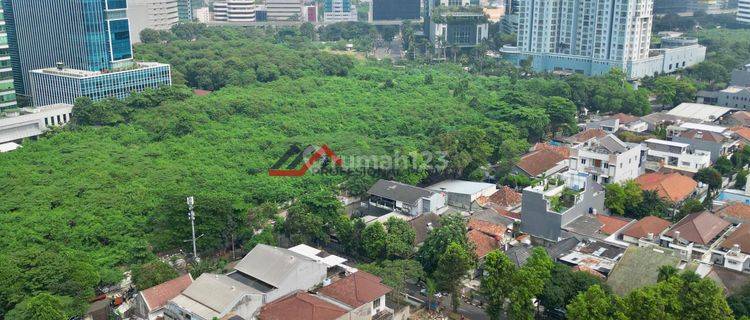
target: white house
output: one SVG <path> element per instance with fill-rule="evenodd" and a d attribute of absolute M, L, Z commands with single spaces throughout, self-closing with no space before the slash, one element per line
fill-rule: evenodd
<path fill-rule="evenodd" d="M 583 172 L 590 174 L 595 181 L 603 184 L 608 183 L 621 182 L 633 179 L 643 173 L 642 154 L 644 150 L 643 145 L 623 142 L 614 135 L 609 134 L 603 137 L 590 140 L 583 144 L 571 148 L 569 163 L 570 171 Z"/>
<path fill-rule="evenodd" d="M 656 139 L 648 139 L 644 141 L 647 148 L 647 162 L 651 164 L 668 167 L 683 171 L 696 172 L 700 169 L 707 167 L 711 164 L 711 153 L 707 151 L 690 149 L 690 144 Z"/>

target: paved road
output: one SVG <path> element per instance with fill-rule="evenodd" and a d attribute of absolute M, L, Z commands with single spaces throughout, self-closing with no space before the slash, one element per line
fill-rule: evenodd
<path fill-rule="evenodd" d="M 402 59 L 402 53 L 403 49 L 402 41 L 399 37 L 388 43 L 384 43 L 376 48 L 375 47 L 374 54 L 375 59 L 382 59 L 387 57 L 394 61 L 398 61 L 398 60 Z"/>

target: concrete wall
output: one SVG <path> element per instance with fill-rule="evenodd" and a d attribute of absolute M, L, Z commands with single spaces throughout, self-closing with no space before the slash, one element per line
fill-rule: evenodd
<path fill-rule="evenodd" d="M 309 262 L 301 264 L 299 268 L 287 274 L 284 282 L 280 284 L 279 288 L 271 292 L 266 295 L 266 303 L 270 302 L 278 298 L 298 290 L 308 290 L 322 283 L 327 274 L 327 268 L 323 263 L 309 261 Z"/>
<path fill-rule="evenodd" d="M 544 198 L 543 194 L 529 190 L 524 190 L 522 196 L 521 227 L 521 231 L 536 237 L 555 242 L 559 239 L 561 233 L 562 219 L 562 215 L 558 213 L 547 211 L 547 202 Z"/>
<path fill-rule="evenodd" d="M 53 126 L 61 126 L 66 124 L 71 121 L 72 105 L 62 105 L 49 106 L 38 108 L 31 108 L 35 112 L 12 117 L 0 118 L 0 143 L 4 143 L 23 139 L 38 136 Z"/>

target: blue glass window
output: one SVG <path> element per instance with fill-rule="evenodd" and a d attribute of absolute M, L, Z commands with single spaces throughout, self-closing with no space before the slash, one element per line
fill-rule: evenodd
<path fill-rule="evenodd" d="M 110 10 L 119 9 L 123 9 L 127 8 L 127 5 L 126 0 L 107 0 L 107 9 Z"/>
<path fill-rule="evenodd" d="M 132 58 L 132 51 L 130 37 L 129 27 L 127 18 L 120 20 L 113 20 L 109 21 L 109 31 L 112 53 L 112 61 L 128 59 Z"/>

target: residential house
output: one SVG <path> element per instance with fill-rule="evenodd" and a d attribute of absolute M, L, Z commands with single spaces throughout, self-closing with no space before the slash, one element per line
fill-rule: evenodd
<path fill-rule="evenodd" d="M 520 208 L 521 202 L 521 194 L 512 188 L 506 186 L 502 186 L 494 193 L 488 197 L 480 197 L 478 202 L 486 208 L 491 208 L 498 211 L 503 210 L 509 211 L 514 210 Z"/>
<path fill-rule="evenodd" d="M 140 291 L 135 297 L 132 310 L 135 316 L 141 319 L 150 320 L 154 320 L 164 316 L 164 308 L 169 300 L 173 299 L 193 283 L 192 276 L 188 273 L 176 278 L 146 289 Z"/>
<path fill-rule="evenodd" d="M 610 119 L 618 119 L 619 123 L 620 130 L 623 130 L 631 132 L 640 133 L 644 132 L 648 130 L 648 124 L 640 118 L 635 116 L 623 113 L 618 113 L 610 117 Z"/>
<path fill-rule="evenodd" d="M 643 169 L 643 165 L 642 156 L 645 152 L 641 144 L 627 143 L 622 141 L 615 136 L 610 134 L 604 137 L 590 140 L 587 142 L 571 148 L 571 155 L 569 161 L 569 167 L 571 171 L 582 172 L 588 173 L 596 181 L 603 184 L 622 182 L 628 180 L 634 179 L 642 173 Z"/>
<path fill-rule="evenodd" d="M 634 220 L 625 218 L 608 215 L 600 213 L 595 213 L 593 214 L 585 214 L 565 225 L 562 229 L 571 235 L 587 238 L 598 239 L 603 240 L 612 235 L 616 235 L 617 233 L 628 225 Z"/>
<path fill-rule="evenodd" d="M 746 111 L 737 111 L 730 116 L 725 123 L 730 125 L 741 126 L 750 126 L 750 112 Z"/>
<path fill-rule="evenodd" d="M 500 248 L 500 239 L 496 238 L 491 235 L 481 231 L 478 229 L 472 229 L 471 226 L 469 230 L 466 234 L 467 239 L 472 245 L 474 249 L 474 253 L 479 260 L 483 260 L 485 256 L 494 250 Z M 477 227 L 475 222 L 474 228 Z"/>
<path fill-rule="evenodd" d="M 664 266 L 671 266 L 678 267 L 680 263 L 680 259 L 678 255 L 671 250 L 654 246 L 638 247 L 640 246 L 630 246 L 625 251 L 623 255 L 607 277 L 606 284 L 609 285 L 614 293 L 620 296 L 624 296 L 637 289 L 655 284 L 658 279 L 659 269 Z"/>
<path fill-rule="evenodd" d="M 324 298 L 316 295 L 301 291 L 297 291 L 285 297 L 279 299 L 262 307 L 257 317 L 258 320 L 286 320 L 290 319 L 303 320 L 344 320 L 349 319 L 347 310 L 342 306 L 333 302 L 328 301 Z"/>
<path fill-rule="evenodd" d="M 376 276 L 363 271 L 358 271 L 336 281 L 328 285 L 325 285 L 317 291 L 318 295 L 323 296 L 333 301 L 338 304 L 345 306 L 348 311 L 349 319 L 384 319 L 393 314 L 393 310 L 386 306 L 386 294 L 393 290 L 382 283 L 382 279 Z"/>
<path fill-rule="evenodd" d="M 668 140 L 680 135 L 683 132 L 691 130 L 696 130 L 704 132 L 711 132 L 719 134 L 727 135 L 731 135 L 731 130 L 725 126 L 721 126 L 709 124 L 689 122 L 685 122 L 678 125 L 671 125 L 666 127 L 666 136 Z"/>
<path fill-rule="evenodd" d="M 414 246 L 418 247 L 426 240 L 432 230 L 436 228 L 440 227 L 440 216 L 434 213 L 426 213 L 413 218 L 409 222 L 410 225 L 415 232 Z"/>
<path fill-rule="evenodd" d="M 539 178 L 553 175 L 567 170 L 568 164 L 565 156 L 552 150 L 546 149 L 534 151 L 521 157 L 519 161 L 512 171 L 516 174 L 522 174 L 532 178 Z"/>
<path fill-rule="evenodd" d="M 564 138 L 562 142 L 566 145 L 570 147 L 575 147 L 585 143 L 591 140 L 596 139 L 602 138 L 608 135 L 608 133 L 602 129 L 590 128 L 582 131 L 576 134 L 566 138 Z"/>
<path fill-rule="evenodd" d="M 750 283 L 750 274 L 733 270 L 715 265 L 712 265 L 705 278 L 713 280 L 722 290 L 725 296 L 730 296 L 741 292 L 746 285 Z"/>
<path fill-rule="evenodd" d="M 497 188 L 495 184 L 459 180 L 446 180 L 427 187 L 431 191 L 446 195 L 447 199 L 446 203 L 451 206 L 471 210 L 479 207 L 475 202 L 481 197 L 489 197 L 497 191 Z"/>
<path fill-rule="evenodd" d="M 411 216 L 415 216 L 429 212 L 435 212 L 439 209 L 445 206 L 446 197 L 438 192 L 394 181 L 390 181 L 381 179 L 374 184 L 367 192 L 368 196 L 368 205 L 374 207 L 393 211 L 397 211 Z"/>
<path fill-rule="evenodd" d="M 750 272 L 750 224 L 743 224 L 731 231 L 721 243 L 712 250 L 712 263 L 732 270 L 744 272 Z"/>
<path fill-rule="evenodd" d="M 708 167 L 711 163 L 711 153 L 706 151 L 691 149 L 690 144 L 651 138 L 644 141 L 647 151 L 647 155 L 646 159 L 648 168 L 657 171 L 663 167 L 685 172 L 694 173 L 703 168 Z"/>
<path fill-rule="evenodd" d="M 497 210 L 490 208 L 491 209 L 486 209 L 475 212 L 472 214 L 469 221 L 475 220 L 488 222 L 494 225 L 502 226 L 504 228 L 509 232 L 513 230 L 516 222 L 520 222 L 520 216 L 509 215 L 507 211 Z"/>
<path fill-rule="evenodd" d="M 558 259 L 559 262 L 572 266 L 583 267 L 587 269 L 593 270 L 603 275 L 609 274 L 619 260 L 623 255 L 626 249 L 603 241 L 588 241 L 586 242 L 581 242 L 572 250 Z"/>
<path fill-rule="evenodd" d="M 560 240 L 563 227 L 582 216 L 592 213 L 604 211 L 604 189 L 587 174 L 570 174 L 564 175 L 560 185 L 553 185 L 551 181 L 544 180 L 541 184 L 528 187 L 523 190 L 521 218 L 521 231 L 527 233 L 536 238 L 554 243 Z"/>
<path fill-rule="evenodd" d="M 662 198 L 674 204 L 679 204 L 694 195 L 699 184 L 691 178 L 678 173 L 671 173 L 667 174 L 661 173 L 647 173 L 634 180 L 644 191 L 654 191 Z"/>
<path fill-rule="evenodd" d="M 523 266 L 527 261 L 530 257 L 532 252 L 533 246 L 527 244 L 521 243 L 508 247 L 504 252 L 513 263 L 519 268 Z"/>
<path fill-rule="evenodd" d="M 682 123 L 689 122 L 696 122 L 701 123 L 701 121 L 697 121 L 693 119 L 678 116 L 666 113 L 667 112 L 657 112 L 641 117 L 641 120 L 647 123 L 649 132 L 654 132 L 661 128 L 665 128 L 671 125 L 678 125 Z"/>
<path fill-rule="evenodd" d="M 729 157 L 737 149 L 738 141 L 728 133 L 724 134 L 708 131 L 704 131 L 696 129 L 691 129 L 681 132 L 672 138 L 673 142 L 689 144 L 691 148 L 698 150 L 702 150 L 710 152 L 710 156 L 711 162 L 715 162 L 719 157 L 724 156 Z"/>
<path fill-rule="evenodd" d="M 654 242 L 658 242 L 662 234 L 671 226 L 671 222 L 668 221 L 655 216 L 647 216 L 629 226 L 620 234 L 623 241 L 634 244 L 638 244 L 642 241 Z"/>
<path fill-rule="evenodd" d="M 742 203 L 736 202 L 731 202 L 718 210 L 715 214 L 723 219 L 732 223 L 736 225 L 746 223 L 750 224 L 750 205 Z"/>
<path fill-rule="evenodd" d="M 710 248 L 730 229 L 731 223 L 711 213 L 705 211 L 691 214 L 683 218 L 659 238 L 662 246 L 676 250 L 680 255 L 681 259 L 688 262 L 695 260 L 708 262 L 710 258 Z"/>
<path fill-rule="evenodd" d="M 167 303 L 164 317 L 168 320 L 210 320 L 223 317 L 229 314 L 234 314 L 246 319 L 251 319 L 258 309 L 263 305 L 298 290 L 308 290 L 322 283 L 327 276 L 327 266 L 322 262 L 290 250 L 259 244 L 252 249 L 228 274 L 218 274 L 204 273 L 181 293 Z"/>
<path fill-rule="evenodd" d="M 648 130 L 648 124 L 638 117 L 623 113 L 619 113 L 605 118 L 601 120 L 588 123 L 584 126 L 588 129 L 600 129 L 608 133 L 615 133 L 621 130 L 637 133 L 641 133 Z"/>
<path fill-rule="evenodd" d="M 732 112 L 731 108 L 717 106 L 697 103 L 681 103 L 681 104 L 667 112 L 668 115 L 672 115 L 684 118 L 688 118 L 694 121 L 705 123 L 717 123 L 721 121 Z"/>
<path fill-rule="evenodd" d="M 739 141 L 739 144 L 743 146 L 749 146 L 750 144 L 750 127 L 744 126 L 743 126 L 733 129 L 733 131 Z"/>
<path fill-rule="evenodd" d="M 730 84 L 734 86 L 750 87 L 750 64 L 747 64 L 743 67 L 732 70 Z"/>

